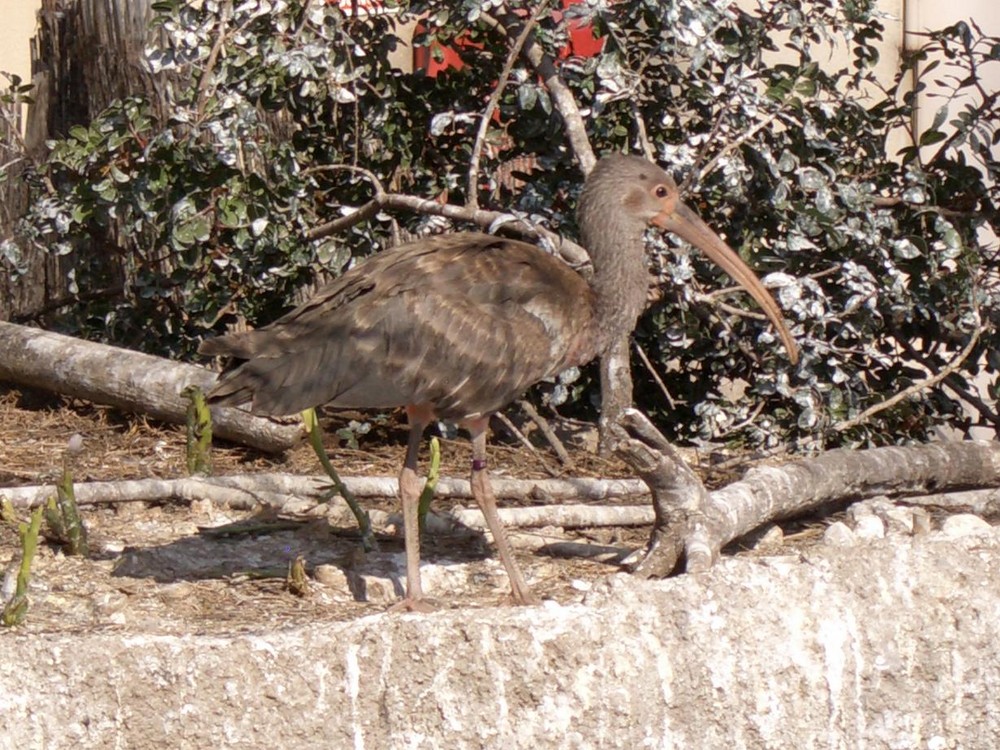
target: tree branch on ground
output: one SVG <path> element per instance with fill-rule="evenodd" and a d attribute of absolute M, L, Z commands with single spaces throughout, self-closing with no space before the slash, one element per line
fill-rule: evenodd
<path fill-rule="evenodd" d="M 330 484 L 326 475 L 297 475 L 278 473 L 261 473 L 226 476 L 130 480 L 106 482 L 79 482 L 75 484 L 76 500 L 81 505 L 163 501 L 172 498 L 185 500 L 208 499 L 237 508 L 247 509 L 267 505 L 281 509 L 293 500 L 309 499 L 319 501 L 329 494 Z M 638 479 L 563 478 L 559 479 L 513 479 L 493 476 L 491 483 L 497 498 L 530 501 L 539 504 L 554 504 L 568 501 L 593 503 L 619 498 L 629 498 L 640 502 L 649 496 L 646 485 Z M 399 482 L 395 477 L 364 476 L 340 478 L 357 498 L 397 498 Z M 8 498 L 16 508 L 27 509 L 45 502 L 54 491 L 54 485 L 40 485 L 0 488 L 0 495 Z M 437 499 L 471 499 L 472 495 L 468 480 L 441 476 L 434 492 Z"/>
<path fill-rule="evenodd" d="M 905 496 L 1000 486 L 1000 444 L 982 441 L 960 441 L 860 450 L 839 449 L 779 466 L 765 466 L 751 469 L 743 479 L 709 494 L 653 425 L 637 410 L 627 410 L 615 428 L 616 452 L 650 485 L 656 518 L 646 554 L 634 570 L 645 577 L 665 575 L 682 563 L 689 572 L 703 570 L 731 542 L 767 522 L 802 515 L 834 503 L 845 503 L 878 495 L 896 496 L 905 502 Z"/>
<path fill-rule="evenodd" d="M 127 412 L 143 414 L 174 424 L 186 424 L 188 400 L 181 393 L 186 387 L 195 386 L 206 392 L 216 380 L 216 374 L 206 368 L 6 322 L 0 322 L 0 381 L 7 381 L 113 406 Z M 282 453 L 297 444 L 303 435 L 300 420 L 259 417 L 239 408 L 215 408 L 213 429 L 217 436 L 271 453 Z"/>

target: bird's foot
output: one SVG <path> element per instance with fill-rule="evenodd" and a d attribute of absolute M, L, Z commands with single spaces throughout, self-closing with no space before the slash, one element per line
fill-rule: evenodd
<path fill-rule="evenodd" d="M 406 612 L 411 612 L 430 613 L 439 609 L 438 605 L 431 600 L 423 597 L 415 598 L 408 596 L 391 606 L 388 611 L 391 613 Z"/>
<path fill-rule="evenodd" d="M 513 589 L 508 598 L 510 603 L 516 606 L 538 606 L 542 604 L 542 600 L 527 588 L 521 590 Z"/>

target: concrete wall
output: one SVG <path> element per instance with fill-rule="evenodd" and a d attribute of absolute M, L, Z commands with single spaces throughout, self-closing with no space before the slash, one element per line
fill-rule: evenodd
<path fill-rule="evenodd" d="M 41 5 L 41 0 L 0 0 L 0 18 L 4 19 L 0 27 L 0 71 L 16 74 L 26 81 L 30 81 L 31 76 L 29 39 L 34 35 L 36 14 Z"/>

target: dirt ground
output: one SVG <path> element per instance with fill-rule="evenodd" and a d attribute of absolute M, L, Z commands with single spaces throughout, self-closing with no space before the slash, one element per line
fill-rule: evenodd
<path fill-rule="evenodd" d="M 206 501 L 184 502 L 166 499 L 161 503 L 127 503 L 83 507 L 91 548 L 90 559 L 66 556 L 54 543 L 41 546 L 33 567 L 29 612 L 21 632 L 37 632 L 110 629 L 126 632 L 210 632 L 257 631 L 294 623 L 351 619 L 386 610 L 402 591 L 402 537 L 394 533 L 380 533 L 378 553 L 362 554 L 355 529 L 331 527 L 322 504 L 305 503 L 293 513 L 238 511 Z M 49 483 L 59 476 L 71 437 L 82 436 L 84 449 L 71 460 L 75 481 L 186 477 L 184 428 L 149 421 L 85 401 L 0 388 L 0 488 Z M 432 563 L 425 573 L 425 586 L 441 607 L 490 606 L 505 602 L 508 586 L 499 561 L 481 535 L 432 537 L 424 544 L 423 559 Z M 564 603 L 581 600 L 594 581 L 618 570 L 617 565 L 580 558 L 557 558 L 525 549 L 517 555 L 537 593 Z M 342 475 L 396 475 L 404 452 L 405 428 L 392 419 L 361 438 L 358 449 L 343 448 L 331 434 L 341 422 L 329 417 L 327 448 Z M 231 445 L 217 445 L 213 452 L 214 474 L 267 472 L 320 473 L 314 453 L 304 444 L 278 458 Z M 555 476 L 561 469 L 551 449 L 533 453 L 498 433 L 490 447 L 493 474 L 529 478 Z M 591 544 L 641 548 L 649 532 L 646 528 L 601 528 L 569 533 L 548 529 L 539 532 Z M 625 465 L 572 448 L 573 476 L 629 476 Z M 442 475 L 465 477 L 471 456 L 466 440 L 442 440 Z M 9 568 L 18 555 L 17 533 L 0 524 L 0 567 Z M 308 577 L 306 593 L 294 594 L 287 585 L 290 562 L 302 557 Z M 368 508 L 397 511 L 395 499 L 364 501 Z M 453 501 L 436 500 L 436 508 Z"/>

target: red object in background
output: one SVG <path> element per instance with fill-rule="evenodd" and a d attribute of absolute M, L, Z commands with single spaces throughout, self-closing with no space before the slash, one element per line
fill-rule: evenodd
<path fill-rule="evenodd" d="M 424 70 L 429 77 L 435 77 L 441 72 L 448 69 L 461 70 L 464 66 L 459 51 L 465 49 L 481 49 L 483 44 L 469 40 L 465 34 L 459 36 L 448 46 L 435 42 L 430 46 L 414 47 L 413 62 L 414 70 Z M 569 41 L 558 53 L 558 59 L 565 59 L 571 56 L 592 57 L 602 50 L 604 43 L 604 37 L 595 37 L 591 24 L 579 19 L 568 21 Z M 561 0 L 563 9 L 580 2 L 580 0 Z M 553 11 L 552 17 L 558 24 L 562 19 L 562 11 Z M 416 33 L 426 32 L 426 25 L 421 22 L 416 26 Z M 435 59 L 434 51 L 439 52 L 440 60 Z"/>

